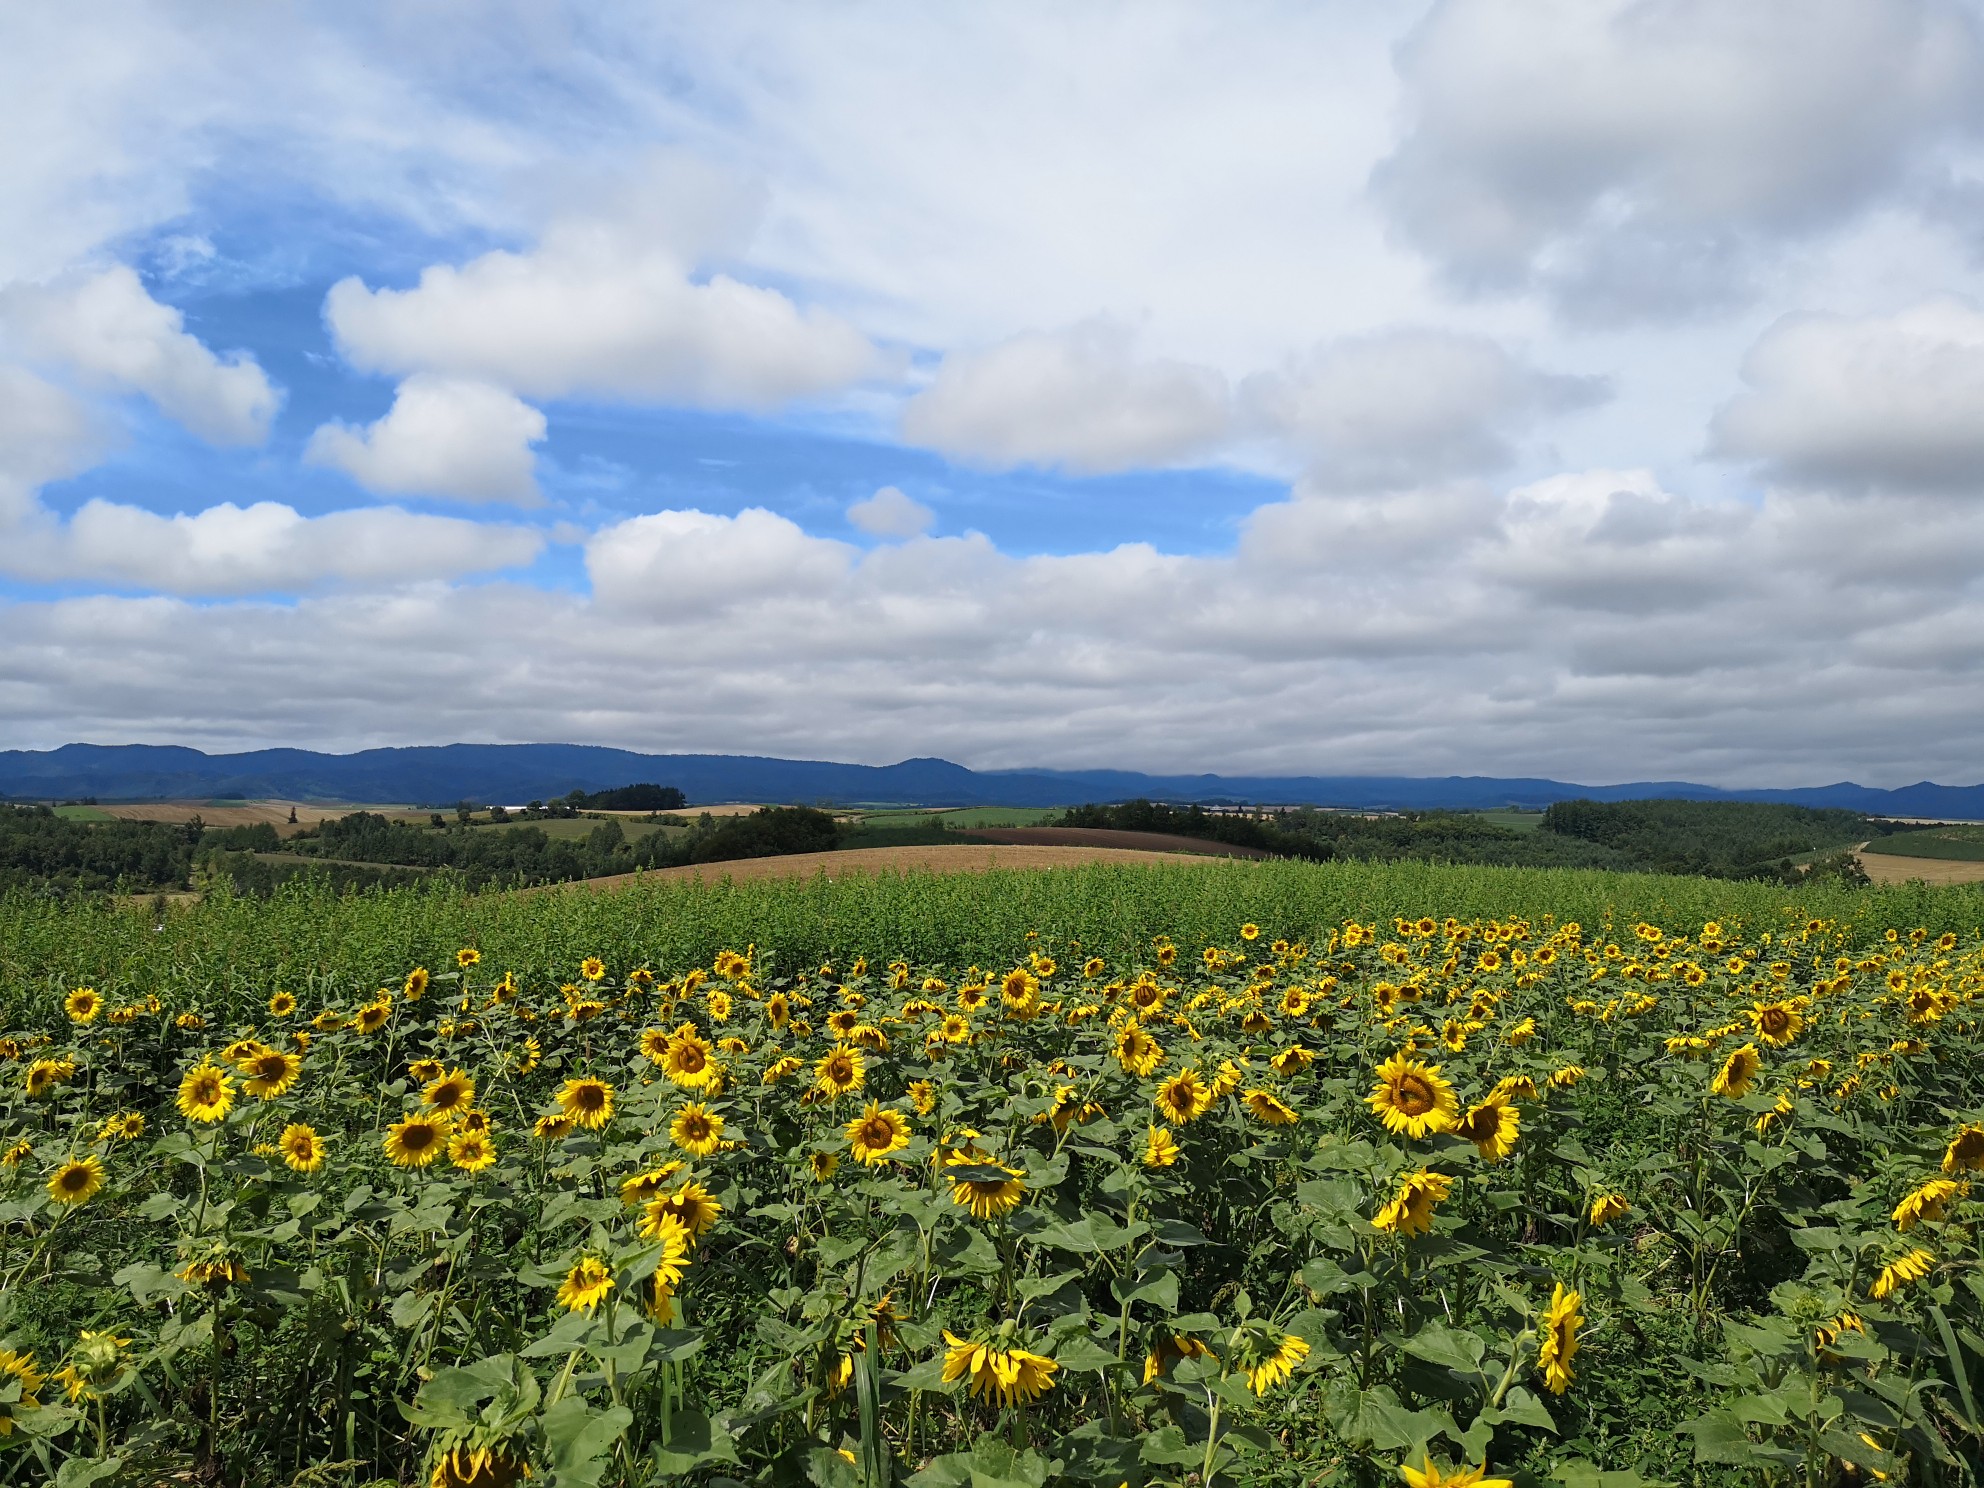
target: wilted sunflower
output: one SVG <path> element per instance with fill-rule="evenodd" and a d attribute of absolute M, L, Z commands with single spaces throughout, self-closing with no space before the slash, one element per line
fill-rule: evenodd
<path fill-rule="evenodd" d="M 1148 1128 L 1147 1141 L 1142 1160 L 1146 1167 L 1168 1167 L 1174 1165 L 1182 1154 L 1182 1150 L 1174 1140 L 1168 1128 L 1153 1126 Z"/>
<path fill-rule="evenodd" d="M 1495 1161 L 1507 1156 L 1514 1146 L 1520 1131 L 1520 1113 L 1507 1097 L 1492 1093 L 1487 1100 L 1470 1108 L 1454 1125 L 1453 1134 L 1475 1143 L 1478 1152 L 1484 1159 Z"/>
<path fill-rule="evenodd" d="M 1935 1262 L 1934 1253 L 1917 1247 L 1885 1265 L 1870 1289 L 1870 1294 L 1877 1300 L 1885 1299 L 1903 1286 L 1912 1284 L 1928 1275 Z"/>
<path fill-rule="evenodd" d="M 1610 1193 L 1600 1193 L 1593 1198 L 1588 1210 L 1588 1222 L 1595 1226 L 1605 1225 L 1629 1212 L 1631 1205 L 1623 1196 Z"/>
<path fill-rule="evenodd" d="M 438 1117 L 424 1114 L 412 1114 L 389 1126 L 382 1143 L 386 1156 L 395 1166 L 427 1168 L 445 1151 L 448 1134 L 447 1124 Z"/>
<path fill-rule="evenodd" d="M 952 1201 L 981 1221 L 1005 1215 L 1018 1206 L 1025 1195 L 1024 1170 L 1006 1167 L 971 1147 L 951 1152 L 945 1159 L 946 1176 L 950 1183 Z"/>
<path fill-rule="evenodd" d="M 1892 1217 L 1898 1231 L 1906 1232 L 1922 1221 L 1936 1221 L 1942 1219 L 1949 1202 L 1963 1191 L 1964 1185 L 1957 1181 L 1945 1178 L 1934 1178 L 1923 1183 L 1903 1198 L 1893 1211 Z"/>
<path fill-rule="evenodd" d="M 1450 1194 L 1453 1179 L 1423 1169 L 1403 1176 L 1393 1198 L 1380 1207 L 1372 1222 L 1376 1228 L 1408 1236 L 1430 1231 L 1433 1209 Z"/>
<path fill-rule="evenodd" d="M 473 1174 L 482 1172 L 495 1164 L 497 1154 L 492 1140 L 485 1131 L 457 1131 L 449 1140 L 447 1150 L 452 1165 L 458 1169 Z"/>
<path fill-rule="evenodd" d="M 1264 1088 L 1255 1088 L 1247 1091 L 1243 1098 L 1243 1102 L 1254 1117 L 1269 1126 L 1280 1127 L 1295 1124 L 1299 1119 L 1298 1113 L 1272 1093 Z"/>
<path fill-rule="evenodd" d="M 900 1112 L 870 1101 L 860 1117 L 848 1123 L 844 1129 L 854 1156 L 865 1165 L 880 1164 L 910 1143 L 910 1130 L 908 1121 Z"/>
<path fill-rule="evenodd" d="M 1153 1101 L 1162 1115 L 1181 1126 L 1204 1114 L 1212 1106 L 1213 1094 L 1196 1070 L 1188 1068 L 1160 1083 Z"/>
<path fill-rule="evenodd" d="M 1711 1083 L 1711 1093 L 1735 1099 L 1747 1094 L 1762 1066 L 1761 1057 L 1754 1044 L 1745 1044 L 1730 1053 Z"/>
<path fill-rule="evenodd" d="M 1236 1352 L 1250 1389 L 1257 1397 L 1289 1378 L 1293 1370 L 1310 1352 L 1310 1345 L 1299 1336 L 1275 1334 L 1264 1324 L 1249 1328 Z"/>
<path fill-rule="evenodd" d="M 1143 1383 L 1148 1384 L 1169 1373 L 1172 1365 L 1182 1359 L 1204 1357 L 1211 1351 L 1204 1342 L 1193 1337 L 1166 1332 L 1162 1334 L 1147 1355 L 1143 1375 Z"/>
<path fill-rule="evenodd" d="M 423 1103 L 431 1110 L 442 1115 L 450 1115 L 473 1105 L 476 1089 L 475 1081 L 464 1071 L 458 1068 L 426 1083 L 422 1092 Z"/>
<path fill-rule="evenodd" d="M 1579 1291 L 1567 1290 L 1560 1281 L 1555 1286 L 1552 1299 L 1540 1323 L 1537 1366 L 1551 1392 L 1562 1396 L 1573 1378 L 1570 1365 L 1580 1345 L 1579 1332 L 1584 1320 L 1580 1311 L 1581 1297 Z"/>
<path fill-rule="evenodd" d="M 834 1099 L 864 1087 L 866 1075 L 865 1057 L 859 1049 L 845 1046 L 837 1046 L 815 1064 L 814 1089 L 825 1098 Z"/>
<path fill-rule="evenodd" d="M 103 999 L 92 987 L 82 987 L 69 992 L 64 1000 L 64 1010 L 71 1021 L 79 1025 L 90 1023 L 97 1017 L 103 1006 Z"/>
<path fill-rule="evenodd" d="M 614 1089 L 608 1082 L 592 1077 L 582 1077 L 566 1081 L 558 1092 L 557 1098 L 562 1112 L 580 1125 L 590 1130 L 602 1129 L 611 1119 L 614 1111 Z"/>
<path fill-rule="evenodd" d="M 177 1096 L 177 1108 L 187 1120 L 202 1123 L 212 1123 L 224 1119 L 233 1105 L 233 1086 L 228 1076 L 216 1067 L 204 1063 L 193 1068 L 183 1077 Z"/>
<path fill-rule="evenodd" d="M 944 1329 L 946 1349 L 942 1376 L 945 1382 L 969 1380 L 969 1394 L 1004 1407 L 1031 1402 L 1052 1389 L 1059 1366 L 1054 1360 L 1019 1347 L 1010 1339 L 987 1343 L 965 1341 Z"/>
<path fill-rule="evenodd" d="M 72 1206 L 85 1202 L 102 1189 L 106 1171 L 97 1155 L 92 1154 L 81 1159 L 71 1158 L 59 1166 L 48 1178 L 46 1186 L 51 1201 L 64 1206 Z"/>
<path fill-rule="evenodd" d="M 1399 1052 L 1387 1059 L 1377 1070 L 1377 1082 L 1367 1099 L 1367 1104 L 1389 1131 L 1416 1139 L 1451 1129 L 1458 1115 L 1458 1103 L 1451 1085 L 1440 1073 L 1440 1066 L 1428 1065 Z"/>
<path fill-rule="evenodd" d="M 691 1103 L 684 1106 L 673 1118 L 669 1130 L 671 1139 L 677 1147 L 697 1157 L 706 1156 L 715 1151 L 722 1141 L 724 1118 L 711 1112 L 701 1103 Z"/>
<path fill-rule="evenodd" d="M 277 1145 L 285 1163 L 294 1171 L 307 1174 L 319 1171 L 323 1166 L 327 1151 L 325 1142 L 312 1126 L 304 1123 L 290 1123 L 283 1131 L 278 1139 Z"/>
<path fill-rule="evenodd" d="M 264 1049 L 245 1065 L 242 1072 L 248 1076 L 244 1087 L 247 1093 L 261 1099 L 271 1099 L 286 1093 L 300 1076 L 303 1061 L 299 1055 Z"/>
<path fill-rule="evenodd" d="M 572 1266 L 556 1294 L 556 1301 L 570 1311 L 592 1311 L 614 1287 L 613 1273 L 602 1260 L 588 1254 Z"/>

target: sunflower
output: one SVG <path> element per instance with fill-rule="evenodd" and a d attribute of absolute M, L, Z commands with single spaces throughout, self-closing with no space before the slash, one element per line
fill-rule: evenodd
<path fill-rule="evenodd" d="M 973 1036 L 973 1028 L 969 1020 L 961 1014 L 950 1014 L 943 1019 L 935 1035 L 947 1044 L 960 1044 L 970 1042 Z"/>
<path fill-rule="evenodd" d="M 582 962 L 580 972 L 582 979 L 588 982 L 597 982 L 603 979 L 606 973 L 605 963 L 598 957 L 587 957 Z"/>
<path fill-rule="evenodd" d="M 462 948 L 457 951 L 455 959 L 458 967 L 464 969 L 477 965 L 482 958 L 480 951 L 473 948 Z"/>
<path fill-rule="evenodd" d="M 1984 1125 L 1967 1124 L 1960 1128 L 1947 1145 L 1942 1161 L 1942 1171 L 1951 1174 L 1961 1171 L 1984 1171 Z"/>
<path fill-rule="evenodd" d="M 1394 1196 L 1381 1207 L 1372 1222 L 1376 1228 L 1408 1236 L 1429 1231 L 1434 1208 L 1449 1195 L 1453 1181 L 1450 1177 L 1421 1169 L 1402 1178 Z"/>
<path fill-rule="evenodd" d="M 233 1084 L 224 1072 L 210 1064 L 203 1063 L 191 1069 L 183 1078 L 177 1096 L 177 1108 L 187 1120 L 205 1124 L 223 1120 L 233 1106 Z"/>
<path fill-rule="evenodd" d="M 835 1153 L 817 1151 L 809 1154 L 808 1162 L 810 1175 L 815 1183 L 822 1183 L 829 1181 L 838 1169 L 839 1159 Z"/>
<path fill-rule="evenodd" d="M 1760 1055 L 1754 1044 L 1746 1044 L 1730 1053 L 1711 1083 L 1711 1093 L 1735 1099 L 1747 1094 L 1761 1068 L 1762 1063 Z"/>
<path fill-rule="evenodd" d="M 1390 1132 L 1418 1139 L 1430 1133 L 1450 1130 L 1458 1115 L 1458 1103 L 1451 1084 L 1442 1077 L 1439 1066 L 1426 1064 L 1397 1052 L 1377 1069 L 1377 1082 L 1366 1102 Z"/>
<path fill-rule="evenodd" d="M 602 1260 L 588 1254 L 572 1266 L 556 1294 L 556 1301 L 568 1310 L 591 1312 L 615 1286 L 612 1272 Z"/>
<path fill-rule="evenodd" d="M 412 1114 L 389 1126 L 383 1141 L 384 1153 L 395 1166 L 427 1168 L 445 1151 L 448 1135 L 448 1125 L 438 1117 L 422 1114 Z"/>
<path fill-rule="evenodd" d="M 1168 1333 L 1162 1334 L 1147 1356 L 1143 1374 L 1143 1383 L 1148 1384 L 1169 1373 L 1172 1365 L 1181 1359 L 1204 1357 L 1210 1353 L 1209 1347 L 1202 1341 L 1191 1336 Z"/>
<path fill-rule="evenodd" d="M 247 1093 L 261 1099 L 271 1099 L 286 1093 L 301 1075 L 302 1059 L 297 1055 L 271 1050 L 264 1050 L 248 1063 L 243 1073 L 249 1076 L 244 1087 Z"/>
<path fill-rule="evenodd" d="M 485 1131 L 458 1131 L 449 1139 L 447 1150 L 452 1166 L 474 1175 L 492 1167 L 496 1160 L 494 1143 Z"/>
<path fill-rule="evenodd" d="M 1182 1150 L 1174 1140 L 1168 1128 L 1152 1126 L 1148 1128 L 1147 1142 L 1142 1160 L 1146 1167 L 1168 1167 L 1174 1165 L 1182 1155 Z"/>
<path fill-rule="evenodd" d="M 327 1149 L 324 1141 L 311 1125 L 303 1123 L 290 1123 L 281 1133 L 277 1145 L 285 1163 L 294 1171 L 307 1174 L 319 1171 L 324 1163 Z"/>
<path fill-rule="evenodd" d="M 945 1382 L 969 1380 L 969 1392 L 990 1403 L 1005 1406 L 1024 1404 L 1040 1397 L 1054 1387 L 1054 1376 L 1060 1367 L 1055 1361 L 1017 1346 L 1008 1339 L 997 1345 L 963 1340 L 944 1329 L 946 1349 L 942 1377 Z"/>
<path fill-rule="evenodd" d="M 1160 1083 L 1154 1102 L 1161 1114 L 1181 1126 L 1204 1114 L 1211 1106 L 1214 1098 L 1212 1092 L 1194 1069 L 1188 1068 Z"/>
<path fill-rule="evenodd" d="M 699 1237 L 715 1226 L 723 1207 L 706 1188 L 691 1180 L 673 1193 L 657 1197 L 646 1205 L 638 1228 L 642 1238 L 655 1239 L 662 1220 L 671 1217 L 687 1227 L 693 1237 Z"/>
<path fill-rule="evenodd" d="M 562 1112 L 588 1130 L 600 1130 L 611 1120 L 614 1112 L 614 1089 L 608 1082 L 592 1077 L 567 1080 L 559 1091 L 557 1097 Z"/>
<path fill-rule="evenodd" d="M 951 1152 L 945 1160 L 951 1190 L 952 1201 L 978 1219 L 987 1220 L 1005 1215 L 1018 1206 L 1025 1194 L 1024 1171 L 999 1164 L 974 1149 L 967 1148 Z"/>
<path fill-rule="evenodd" d="M 916 1080 L 909 1083 L 907 1091 L 919 1116 L 929 1116 L 936 1105 L 936 1091 L 929 1080 Z"/>
<path fill-rule="evenodd" d="M 1124 1071 L 1142 1078 L 1151 1074 L 1165 1056 L 1162 1046 L 1146 1032 L 1141 1023 L 1133 1019 L 1125 1024 L 1117 1035 L 1113 1052 Z"/>
<path fill-rule="evenodd" d="M 866 1069 L 865 1057 L 857 1047 L 838 1046 L 815 1064 L 814 1090 L 826 1098 L 835 1099 L 862 1088 L 865 1083 Z"/>
<path fill-rule="evenodd" d="M 78 1205 L 88 1200 L 101 1190 L 106 1175 L 101 1159 L 92 1154 L 81 1159 L 71 1158 L 58 1167 L 47 1180 L 46 1188 L 52 1202 L 65 1206 Z"/>
<path fill-rule="evenodd" d="M 362 1006 L 353 1017 L 350 1026 L 363 1034 L 369 1035 L 378 1032 L 390 1018 L 390 1006 L 380 1001 Z"/>
<path fill-rule="evenodd" d="M 1754 1004 L 1747 1014 L 1758 1036 L 1771 1046 L 1782 1046 L 1793 1042 L 1804 1029 L 1806 1019 L 1796 1004 L 1788 1001 Z"/>
<path fill-rule="evenodd" d="M 1586 1071 L 1581 1065 L 1569 1064 L 1552 1071 L 1548 1078 L 1550 1088 L 1567 1089 L 1575 1087 L 1585 1076 Z"/>
<path fill-rule="evenodd" d="M 450 1115 L 473 1105 L 476 1089 L 475 1081 L 465 1072 L 458 1068 L 427 1083 L 422 1090 L 422 1101 L 430 1110 L 442 1115 Z"/>
<path fill-rule="evenodd" d="M 1580 1347 L 1579 1331 L 1585 1321 L 1580 1311 L 1581 1297 L 1579 1291 L 1567 1290 L 1560 1282 L 1555 1285 L 1552 1299 L 1540 1323 L 1537 1368 L 1543 1375 L 1547 1388 L 1554 1394 L 1563 1395 L 1572 1380 L 1571 1362 Z"/>
<path fill-rule="evenodd" d="M 725 1122 L 723 1117 L 713 1114 L 701 1103 L 691 1103 L 684 1106 L 673 1118 L 669 1130 L 671 1139 L 677 1147 L 697 1157 L 709 1156 L 721 1143 Z"/>
<path fill-rule="evenodd" d="M 1253 1117 L 1270 1126 L 1281 1127 L 1295 1124 L 1299 1119 L 1298 1113 L 1272 1093 L 1264 1088 L 1255 1088 L 1247 1091 L 1242 1099 Z"/>
<path fill-rule="evenodd" d="M 761 1082 L 765 1085 L 773 1085 L 799 1072 L 803 1066 L 803 1062 L 798 1058 L 793 1056 L 780 1056 L 767 1065 L 761 1077 Z"/>
<path fill-rule="evenodd" d="M 886 1161 L 890 1155 L 906 1147 L 910 1140 L 909 1122 L 901 1113 L 870 1101 L 861 1116 L 850 1122 L 844 1128 L 854 1156 L 865 1165 L 874 1165 Z"/>
<path fill-rule="evenodd" d="M 553 1141 L 563 1139 L 575 1129 L 576 1123 L 572 1117 L 559 1114 L 555 1115 L 547 1114 L 536 1119 L 533 1126 L 533 1137 L 540 1140 Z"/>
<path fill-rule="evenodd" d="M 1893 1211 L 1892 1217 L 1898 1231 L 1906 1232 L 1922 1221 L 1942 1220 L 1949 1201 L 1963 1191 L 1964 1185 L 1948 1178 L 1934 1178 L 1923 1183 L 1903 1198 Z"/>
<path fill-rule="evenodd" d="M 71 1021 L 79 1025 L 90 1023 L 97 1017 L 103 1006 L 103 999 L 92 987 L 82 987 L 69 992 L 64 1000 L 64 1010 Z"/>
<path fill-rule="evenodd" d="M 520 1075 L 529 1073 L 537 1066 L 542 1054 L 541 1044 L 536 1037 L 527 1035 L 522 1046 L 509 1056 L 509 1065 L 512 1071 Z"/>
<path fill-rule="evenodd" d="M 671 1216 L 664 1216 L 654 1227 L 649 1238 L 660 1243 L 662 1249 L 656 1260 L 653 1279 L 656 1284 L 672 1288 L 679 1285 L 691 1260 L 693 1236 L 686 1225 Z"/>
<path fill-rule="evenodd" d="M 1249 922 L 1241 926 L 1240 935 L 1243 940 L 1251 942 L 1259 937 L 1260 927 L 1256 924 Z"/>
<path fill-rule="evenodd" d="M 1298 1336 L 1250 1331 L 1241 1353 L 1241 1364 L 1250 1388 L 1258 1397 L 1289 1378 L 1293 1370 L 1310 1352 L 1310 1345 Z"/>
<path fill-rule="evenodd" d="M 1935 1262 L 1933 1252 L 1916 1247 L 1886 1265 L 1870 1288 L 1870 1294 L 1877 1300 L 1885 1299 L 1903 1286 L 1911 1284 L 1928 1275 Z"/>
<path fill-rule="evenodd" d="M 674 1175 L 682 1170 L 683 1164 L 676 1159 L 632 1175 L 620 1181 L 619 1194 L 622 1203 L 631 1206 L 643 1204 L 660 1194 Z"/>
<path fill-rule="evenodd" d="M 1520 1132 L 1520 1114 L 1508 1098 L 1497 1093 L 1467 1111 L 1453 1127 L 1454 1134 L 1475 1143 L 1478 1152 L 1485 1159 L 1492 1161 L 1505 1157 L 1512 1149 Z"/>
<path fill-rule="evenodd" d="M 1588 1211 L 1588 1222 L 1595 1226 L 1605 1225 L 1629 1212 L 1631 1205 L 1623 1196 L 1610 1193 L 1601 1193 L 1594 1197 Z"/>
<path fill-rule="evenodd" d="M 1488 1477 L 1485 1463 L 1480 1467 L 1465 1467 L 1443 1473 L 1433 1462 L 1429 1454 L 1422 1458 L 1423 1466 L 1417 1469 L 1401 1463 L 1399 1471 L 1409 1488 L 1513 1488 L 1512 1480 L 1506 1478 Z"/>
<path fill-rule="evenodd" d="M 33 1061 L 28 1068 L 25 1084 L 29 1096 L 39 1098 L 74 1075 L 77 1068 L 73 1060 L 44 1058 Z"/>
<path fill-rule="evenodd" d="M 684 1089 L 701 1090 L 714 1086 L 720 1078 L 720 1071 L 712 1058 L 712 1046 L 697 1033 L 693 1026 L 685 1023 L 669 1040 L 660 1063 L 664 1074 L 671 1082 Z"/>
<path fill-rule="evenodd" d="M 20 1404 L 39 1405 L 38 1393 L 44 1382 L 44 1377 L 31 1352 L 22 1352 L 7 1348 L 0 1348 L 0 1380 L 13 1380 L 19 1383 Z M 10 1417 L 0 1413 L 0 1436 L 10 1435 L 13 1424 Z"/>
<path fill-rule="evenodd" d="M 106 1118 L 99 1128 L 98 1141 L 132 1140 L 142 1135 L 146 1124 L 144 1116 L 136 1111 L 117 1114 Z"/>
<path fill-rule="evenodd" d="M 292 993 L 285 991 L 278 991 L 270 996 L 267 1002 L 268 1011 L 274 1016 L 285 1017 L 295 1012 L 298 1001 Z"/>

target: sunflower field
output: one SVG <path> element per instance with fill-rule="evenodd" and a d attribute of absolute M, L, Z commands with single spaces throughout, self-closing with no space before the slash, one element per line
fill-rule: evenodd
<path fill-rule="evenodd" d="M 885 942 L 778 951 L 745 938 L 689 963 L 662 932 L 644 956 L 639 916 L 560 965 L 504 933 L 365 968 L 211 962 L 140 976 L 146 929 L 89 984 L 0 955 L 8 1011 L 0 1062 L 0 1481 L 122 1484 L 801 1485 L 813 1488 L 1296 1485 L 1977 1484 L 1984 1453 L 1984 935 L 1939 924 L 1870 922 L 1753 901 L 1720 918 L 1466 912 L 1431 901 L 1389 915 L 1242 919 L 1109 941 L 1050 924 L 966 965 Z"/>

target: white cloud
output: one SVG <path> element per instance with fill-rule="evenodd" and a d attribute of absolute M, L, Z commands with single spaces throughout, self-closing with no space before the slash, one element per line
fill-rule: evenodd
<path fill-rule="evenodd" d="M 1516 459 L 1510 439 L 1545 416 L 1589 405 L 1605 396 L 1603 379 L 1551 375 L 1529 367 L 1486 338 L 1429 330 L 1401 330 L 1331 343 L 1277 372 L 1258 374 L 1242 384 L 1241 402 L 1252 427 L 1291 445 L 1306 459 L 1312 482 L 1338 489 L 1364 489 L 1413 485 L 1502 470 Z"/>
<path fill-rule="evenodd" d="M 377 492 L 529 505 L 541 502 L 532 447 L 546 437 L 545 415 L 505 391 L 479 382 L 422 374 L 403 381 L 386 416 L 360 430 L 337 421 L 317 428 L 306 447 L 304 459 L 345 471 L 367 489 Z"/>
<path fill-rule="evenodd" d="M 882 371 L 886 362 L 866 338 L 838 316 L 797 306 L 783 294 L 719 273 L 697 281 L 685 256 L 625 221 L 570 219 L 553 226 L 529 252 L 491 251 L 460 266 L 430 265 L 411 290 L 373 289 L 350 277 L 331 287 L 324 314 L 345 359 L 361 370 L 402 375 L 427 371 L 481 380 L 539 399 L 589 396 L 758 411 L 842 390 Z"/>
<path fill-rule="evenodd" d="M 1171 360 L 1138 358 L 1132 328 L 1100 317 L 1054 332 L 1027 332 L 980 351 L 946 355 L 933 382 L 905 405 L 900 426 L 905 439 L 969 463 L 995 467 L 1056 466 L 1087 474 L 1180 463 L 1207 453 L 1230 432 L 1230 393 L 1224 376 L 1212 369 Z"/>
<path fill-rule="evenodd" d="M 1984 55 L 1973 10 L 1952 0 L 1821 0 L 1769 6 L 1720 5 L 1702 0 L 1544 0 L 1516 6 L 1493 0 L 1440 0 L 1398 51 L 1412 118 L 1406 138 L 1376 172 L 1373 183 L 1401 233 L 1464 284 L 1496 290 L 1539 284 L 1581 312 L 1607 317 L 1670 313 L 1748 293 L 1749 251 L 1764 239 L 1812 234 L 1905 193 L 1910 177 L 1954 137 L 1974 135 L 1984 118 Z"/>
<path fill-rule="evenodd" d="M 861 531 L 882 538 L 906 539 L 923 535 L 935 522 L 935 513 L 894 486 L 882 486 L 872 496 L 849 505 L 846 514 L 850 522 Z"/>
<path fill-rule="evenodd" d="M 373 587 L 432 582 L 529 564 L 543 548 L 543 537 L 528 529 L 410 513 L 390 507 L 305 516 L 281 502 L 258 502 L 243 508 L 228 502 L 189 514 L 161 515 L 130 505 L 97 499 L 87 502 L 64 523 L 40 508 L 20 515 L 12 528 L 0 529 L 0 571 L 39 581 L 97 581 L 186 596 L 222 596 L 346 586 Z"/>
<path fill-rule="evenodd" d="M 17 286 L 0 295 L 0 320 L 28 356 L 58 363 L 100 386 L 144 394 L 169 416 L 214 444 L 253 445 L 265 440 L 281 396 L 252 356 L 239 351 L 217 356 L 183 328 L 182 312 L 153 300 L 131 268 L 119 265 L 84 278 L 44 287 Z"/>
<path fill-rule="evenodd" d="M 1723 457 L 1761 462 L 1773 477 L 1804 485 L 1862 490 L 1872 487 L 1984 493 L 1984 313 L 1946 297 L 1890 315 L 1856 317 L 1819 314 L 1788 315 L 1767 329 L 1742 361 L 1747 389 L 1720 410 L 1712 427 L 1711 448 Z"/>
<path fill-rule="evenodd" d="M 75 397 L 22 368 L 0 365 L 0 487 L 12 487 L 17 500 L 31 499 L 34 487 L 85 468 L 102 444 L 103 433 L 93 415 Z M 6 497 L 0 494 L 0 522 L 4 522 Z"/>

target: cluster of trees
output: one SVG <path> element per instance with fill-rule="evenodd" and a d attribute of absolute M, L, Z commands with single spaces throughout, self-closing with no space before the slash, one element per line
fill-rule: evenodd
<path fill-rule="evenodd" d="M 142 892 L 183 889 L 193 873 L 196 857 L 204 851 L 269 850 L 279 845 L 274 827 L 208 828 L 196 817 L 184 824 L 128 821 L 87 822 L 64 819 L 46 806 L 0 805 L 0 890 L 23 886 L 58 894 L 115 890 Z"/>
<path fill-rule="evenodd" d="M 1070 809 L 1059 824 L 1180 834 L 1314 860 L 1421 860 L 1500 866 L 1565 867 L 1686 874 L 1731 879 L 1766 878 L 1790 882 L 1827 875 L 1865 882 L 1848 848 L 1889 828 L 1856 812 L 1759 803 L 1652 800 L 1617 803 L 1565 802 L 1549 807 L 1536 831 L 1517 830 L 1480 814 L 1430 811 L 1378 815 L 1285 808 L 1248 816 L 1139 800 L 1113 805 L 1088 805 Z M 1816 852 L 1824 856 L 1805 864 L 1794 861 Z"/>

